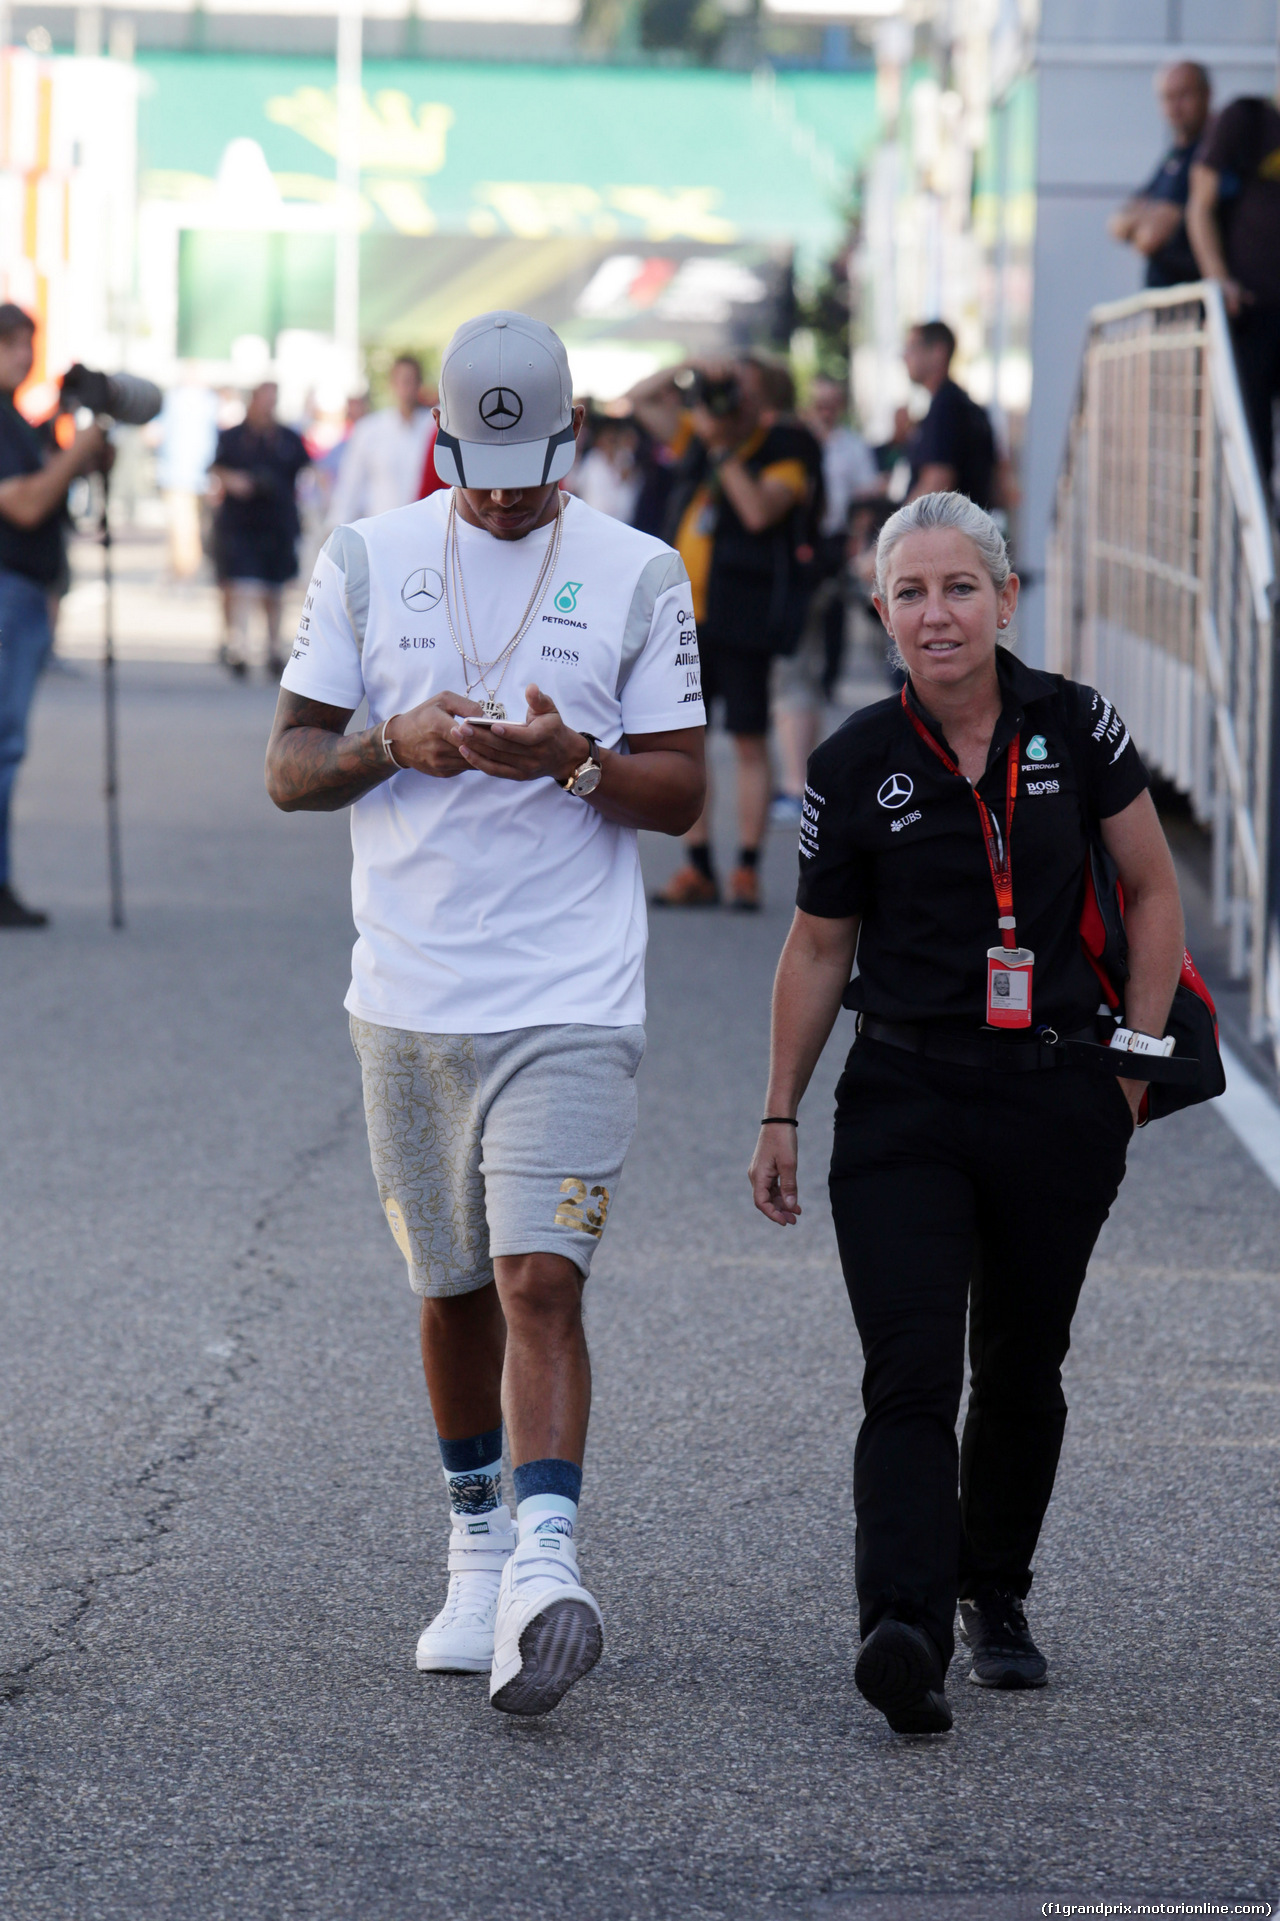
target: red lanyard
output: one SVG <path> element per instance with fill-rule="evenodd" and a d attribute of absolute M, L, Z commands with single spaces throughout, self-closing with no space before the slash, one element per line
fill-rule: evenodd
<path fill-rule="evenodd" d="M 1015 735 L 1009 746 L 1007 761 L 1005 830 L 1002 844 L 998 823 L 972 783 L 968 783 L 981 819 L 985 846 L 998 908 L 1002 944 L 1010 950 L 1017 947 L 1011 873 L 1011 831 L 1016 798 L 1021 736 Z M 964 779 L 958 764 L 942 747 L 910 706 L 905 685 L 901 694 L 903 709 L 919 736 L 950 773 Z"/>

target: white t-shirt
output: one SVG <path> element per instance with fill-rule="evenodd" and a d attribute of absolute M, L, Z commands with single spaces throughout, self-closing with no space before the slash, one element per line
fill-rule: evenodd
<path fill-rule="evenodd" d="M 404 506 L 417 498 L 423 473 L 427 444 L 435 422 L 428 408 L 418 408 L 408 422 L 394 406 L 369 415 L 355 425 L 344 449 L 330 505 L 332 522 L 349 522 Z"/>
<path fill-rule="evenodd" d="M 821 531 L 825 536 L 845 532 L 850 502 L 859 495 L 878 492 L 881 477 L 874 455 L 862 437 L 849 427 L 838 424 L 826 437 L 822 444 L 825 505 Z"/>
<path fill-rule="evenodd" d="M 541 1024 L 631 1025 L 643 1022 L 647 920 L 635 831 L 610 822 L 549 778 L 515 783 L 472 770 L 445 780 L 405 769 L 355 802 L 352 809 L 353 909 L 358 932 L 347 1009 L 372 1023 L 431 1033 L 497 1032 Z M 705 725 L 690 588 L 683 561 L 665 545 L 566 496 L 561 553 L 538 614 L 508 663 L 498 695 L 514 720 L 525 719 L 524 687 L 535 681 L 568 723 L 616 749 L 625 737 Z M 373 726 L 443 691 L 466 694 L 463 666 L 450 635 L 443 595 L 444 541 L 450 493 L 444 490 L 405 508 L 334 531 L 316 563 L 283 686 L 304 697 L 353 711 L 366 695 Z M 460 551 L 477 651 L 492 660 L 517 630 L 554 528 L 508 543 L 459 521 Z"/>

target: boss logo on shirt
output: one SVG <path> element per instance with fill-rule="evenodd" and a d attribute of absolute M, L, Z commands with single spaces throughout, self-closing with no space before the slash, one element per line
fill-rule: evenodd
<path fill-rule="evenodd" d="M 1052 794 L 1060 792 L 1060 784 L 1058 780 L 1052 780 L 1028 781 L 1025 785 L 1024 791 L 1029 796 Z"/>
<path fill-rule="evenodd" d="M 580 657 L 578 651 L 555 645 L 543 645 L 541 652 L 541 658 L 565 664 L 578 665 Z"/>

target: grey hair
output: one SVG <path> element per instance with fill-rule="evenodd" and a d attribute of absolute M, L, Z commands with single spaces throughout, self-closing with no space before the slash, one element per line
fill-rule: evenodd
<path fill-rule="evenodd" d="M 1012 569 L 1004 537 L 991 517 L 966 496 L 956 492 L 933 492 L 921 496 L 899 508 L 883 525 L 877 542 L 875 562 L 875 589 L 882 603 L 885 599 L 889 564 L 893 550 L 906 535 L 936 529 L 954 529 L 973 542 L 998 595 L 1009 581 Z"/>

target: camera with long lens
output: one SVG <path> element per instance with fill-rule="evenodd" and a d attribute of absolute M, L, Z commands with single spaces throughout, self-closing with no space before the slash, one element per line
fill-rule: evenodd
<path fill-rule="evenodd" d="M 159 413 L 163 404 L 163 393 L 155 384 L 141 377 L 127 373 L 107 374 L 76 363 L 67 370 L 61 381 L 59 412 L 71 413 L 85 407 L 96 416 L 106 416 L 120 424 L 138 426 L 145 425 Z"/>
<path fill-rule="evenodd" d="M 687 368 L 675 375 L 675 383 L 688 407 L 702 407 L 716 419 L 724 419 L 738 413 L 742 398 L 740 387 L 734 375 L 711 375 L 695 368 Z"/>

